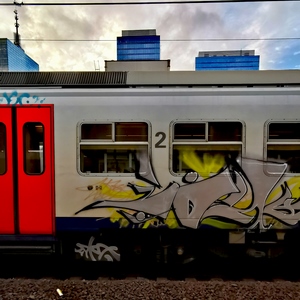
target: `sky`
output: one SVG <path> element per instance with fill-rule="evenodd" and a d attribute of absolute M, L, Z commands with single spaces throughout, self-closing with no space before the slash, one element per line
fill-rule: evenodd
<path fill-rule="evenodd" d="M 300 1 L 215 3 L 142 5 L 75 6 L 58 5 L 54 6 L 1 6 L 2 3 L 11 4 L 12 0 L 0 0 L 0 37 L 9 39 L 13 42 L 15 27 L 15 19 L 14 9 L 18 11 L 19 32 L 21 36 L 21 46 L 28 55 L 39 64 L 40 71 L 93 71 L 97 70 L 104 71 L 104 60 L 117 60 L 116 49 L 116 38 L 122 35 L 122 30 L 155 29 L 161 40 L 161 60 L 171 59 L 171 71 L 190 71 L 195 69 L 195 59 L 199 51 L 240 50 L 255 50 L 255 54 L 260 56 L 260 70 L 289 69 L 300 69 Z M 94 0 L 54 0 L 50 1 L 44 0 L 23 0 L 23 3 L 34 3 L 101 2 Z M 104 0 L 103 2 L 121 2 L 126 0 Z M 59 41 L 40 41 L 42 40 L 61 40 Z M 67 40 L 86 40 L 84 41 L 65 41 Z M 130 0 L 135 3 L 141 0 Z"/>

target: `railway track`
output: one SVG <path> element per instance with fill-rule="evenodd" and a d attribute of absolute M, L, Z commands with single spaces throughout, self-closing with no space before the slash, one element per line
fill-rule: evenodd
<path fill-rule="evenodd" d="M 151 280 L 141 277 L 130 277 L 123 279 L 119 279 L 102 277 L 92 280 L 88 280 L 81 277 L 71 277 L 67 279 L 61 280 L 50 278 L 42 278 L 38 279 L 26 278 L 0 279 L 0 300 L 16 300 L 27 299 L 31 300 L 44 299 L 90 300 L 109 299 L 120 299 L 124 300 L 147 299 L 190 300 L 195 299 L 223 299 L 227 300 L 242 299 L 274 299 L 287 300 L 300 298 L 300 282 L 293 282 L 284 280 L 264 281 L 258 281 L 249 279 L 245 279 L 240 281 L 229 281 L 218 278 L 212 278 L 209 280 L 198 280 L 194 278 L 187 278 L 184 280 L 171 280 L 159 277 L 155 280 Z"/>
<path fill-rule="evenodd" d="M 30 278 L 37 279 L 50 278 L 60 280 L 72 279 L 91 280 L 148 280 L 159 281 L 163 280 L 178 281 L 207 281 L 211 280 L 234 281 L 252 280 L 257 281 L 270 281 L 286 280 L 300 283 L 299 263 L 295 260 L 285 257 L 274 259 L 233 259 L 213 257 L 202 262 L 195 261 L 187 264 L 175 264 L 171 265 L 161 264 L 145 264 L 145 265 L 130 263 L 125 264 L 117 263 L 90 262 L 58 259 L 54 257 L 47 257 L 9 256 L 0 258 L 0 278 Z"/>
<path fill-rule="evenodd" d="M 144 299 L 196 300 L 203 299 L 231 299 L 278 299 L 283 300 L 300 299 L 300 276 L 295 272 L 291 272 L 291 264 L 287 264 L 287 260 L 277 261 L 272 261 L 256 259 L 246 261 L 223 259 L 206 260 L 205 263 L 197 262 L 185 265 L 175 265 L 171 266 L 155 265 L 148 269 L 140 265 L 129 264 L 125 265 L 109 263 L 92 263 L 56 260 L 52 257 L 21 257 L 6 258 L 4 267 L 3 257 L 0 264 L 0 300 L 21 300 L 25 299 L 34 300 L 57 299 L 80 300 L 119 299 L 125 300 Z"/>

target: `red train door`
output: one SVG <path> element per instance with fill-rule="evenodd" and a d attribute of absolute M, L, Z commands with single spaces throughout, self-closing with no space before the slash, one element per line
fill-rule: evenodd
<path fill-rule="evenodd" d="M 53 126 L 53 105 L 21 105 L 23 106 L 0 107 L 0 133 L 2 123 L 5 128 L 5 134 L 1 134 L 4 141 L 5 159 L 4 166 L 0 172 L 0 205 L 5 208 L 0 210 L 0 233 L 9 234 L 13 233 L 18 234 L 54 234 L 54 149 Z"/>
<path fill-rule="evenodd" d="M 14 217 L 14 204 L 13 181 L 12 154 L 12 131 L 10 130 L 12 122 L 11 108 L 3 107 L 0 106 L 0 234 L 6 233 L 7 234 L 12 234 L 15 232 Z"/>

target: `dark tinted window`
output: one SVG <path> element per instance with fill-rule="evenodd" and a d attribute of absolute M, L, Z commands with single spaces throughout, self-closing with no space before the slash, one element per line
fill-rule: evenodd
<path fill-rule="evenodd" d="M 43 173 L 44 169 L 44 128 L 43 123 L 31 122 L 25 124 L 23 128 L 24 146 L 24 169 L 26 173 L 30 175 L 39 174 Z"/>
<path fill-rule="evenodd" d="M 209 125 L 208 140 L 209 141 L 242 141 L 242 123 L 238 122 L 209 122 L 208 125 Z"/>
<path fill-rule="evenodd" d="M 174 126 L 174 140 L 185 140 L 190 139 L 188 140 L 201 139 L 205 140 L 205 130 L 206 124 L 204 123 L 176 123 Z"/>
<path fill-rule="evenodd" d="M 300 123 L 270 123 L 269 126 L 269 132 L 268 136 L 269 140 L 277 139 L 286 139 L 284 140 L 291 139 L 300 139 Z"/>
<path fill-rule="evenodd" d="M 81 127 L 81 139 L 92 139 L 111 140 L 112 138 L 112 124 L 82 124 Z"/>
<path fill-rule="evenodd" d="M 148 141 L 148 127 L 147 123 L 137 122 L 118 122 L 120 123 L 115 123 L 115 141 L 141 141 L 145 142 Z"/>

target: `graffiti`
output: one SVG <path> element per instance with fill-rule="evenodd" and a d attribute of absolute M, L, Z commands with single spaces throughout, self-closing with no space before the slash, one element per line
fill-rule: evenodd
<path fill-rule="evenodd" d="M 89 195 L 83 200 L 88 201 L 94 201 L 97 199 L 101 199 L 106 200 L 110 199 L 131 200 L 137 198 L 137 197 L 133 191 L 133 190 L 127 188 L 126 184 L 122 184 L 121 180 L 115 180 L 106 178 L 102 180 L 93 185 L 88 185 L 88 190 L 91 191 Z M 82 191 L 86 191 L 87 187 L 86 186 L 78 188 L 78 190 Z"/>
<path fill-rule="evenodd" d="M 150 170 L 151 164 L 145 161 L 139 166 L 147 166 L 148 170 L 145 174 L 140 167 L 135 177 L 153 185 L 146 186 L 130 183 L 126 186 L 137 196 L 120 201 L 103 197 L 95 198 L 93 202 L 75 213 L 77 214 L 91 209 L 106 208 L 112 208 L 132 225 L 142 227 L 166 225 L 171 228 L 180 227 L 195 229 L 205 225 L 221 228 L 242 228 L 253 229 L 258 228 L 266 230 L 272 227 L 285 225 L 290 226 L 296 225 L 300 218 L 300 181 L 292 178 L 282 181 L 284 175 L 287 169 L 287 165 L 248 159 L 242 161 L 243 167 L 234 159 L 227 157 L 210 159 L 206 158 L 211 168 L 216 168 L 223 161 L 223 165 L 215 174 L 208 176 L 211 171 L 206 168 L 206 172 L 200 172 L 205 169 L 205 165 L 195 167 L 198 171 L 188 172 L 182 179 L 182 184 L 171 182 L 164 190 L 154 194 L 155 188 L 160 186 L 156 178 L 152 177 Z M 273 176 L 268 176 L 264 171 L 266 167 L 274 171 Z M 147 174 L 147 179 L 142 175 Z"/>
<path fill-rule="evenodd" d="M 77 250 L 75 247 L 75 253 L 79 253 L 81 257 L 85 257 L 87 260 L 96 261 L 120 261 L 120 255 L 117 251 L 119 249 L 115 246 L 107 246 L 101 243 L 96 243 L 98 244 L 93 245 L 95 238 L 92 236 L 89 241 L 88 245 L 85 245 L 78 243 L 75 245 L 79 248 Z"/>
<path fill-rule="evenodd" d="M 45 98 L 41 98 L 38 96 L 34 95 L 32 96 L 28 93 L 23 93 L 19 94 L 17 91 L 13 91 L 11 94 L 7 94 L 5 91 L 2 95 L 2 99 L 0 96 L 0 104 L 16 105 L 31 104 L 40 104 L 44 102 L 45 100 Z"/>
<path fill-rule="evenodd" d="M 290 189 L 286 181 L 281 185 L 282 192 L 281 197 L 265 207 L 264 212 L 265 215 L 280 221 L 289 226 L 296 225 L 300 219 L 300 197 L 295 198 L 293 197 Z M 270 226 L 274 224 L 274 222 L 270 224 Z"/>

